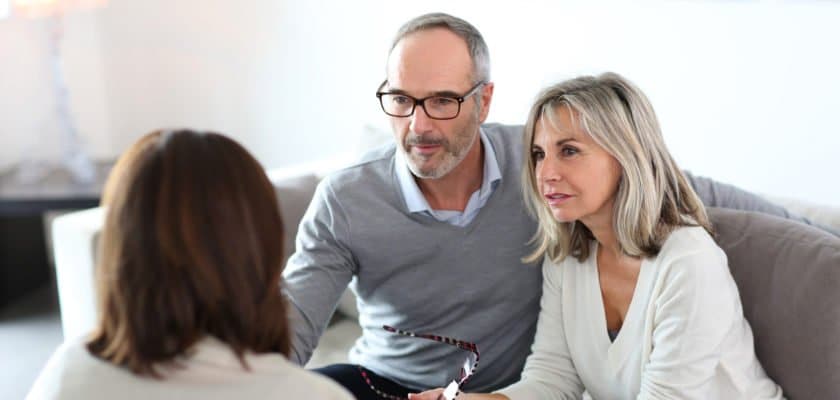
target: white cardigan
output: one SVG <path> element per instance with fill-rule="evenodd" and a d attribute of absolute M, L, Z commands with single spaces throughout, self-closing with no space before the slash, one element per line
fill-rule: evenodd
<path fill-rule="evenodd" d="M 729 270 L 725 254 L 702 228 L 678 228 L 671 234 L 656 257 L 643 260 L 632 300 L 620 331 L 614 342 L 609 339 L 598 275 L 595 242 L 587 261 L 581 263 L 569 256 L 559 264 L 546 260 L 543 265 L 544 285 L 536 336 L 520 382 L 499 391 L 512 399 L 580 399 L 585 390 L 593 399 L 782 399 L 782 390 L 768 378 L 756 357 L 751 329 L 744 318 L 738 290 Z"/>
<path fill-rule="evenodd" d="M 119 367 L 92 356 L 81 339 L 70 341 L 62 345 L 51 358 L 28 394 L 26 400 L 56 399 L 104 400 L 189 399 L 203 400 L 224 399 L 305 399 L 352 400 L 352 396 L 336 383 L 326 378 L 304 370 L 293 364 L 280 354 L 246 354 L 245 358 L 251 371 L 244 370 L 239 360 L 227 345 L 211 336 L 204 339 L 192 348 L 195 352 L 188 357 L 179 357 L 180 367 L 170 367 L 163 371 L 164 380 L 135 375 L 125 368 Z"/>

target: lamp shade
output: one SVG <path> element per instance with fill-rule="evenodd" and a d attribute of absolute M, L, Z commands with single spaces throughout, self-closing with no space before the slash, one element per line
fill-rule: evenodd
<path fill-rule="evenodd" d="M 20 14 L 29 17 L 41 17 L 50 16 L 58 14 L 62 14 L 70 10 L 84 8 L 88 8 L 100 6 L 105 4 L 107 0 L 11 0 L 16 14 Z"/>

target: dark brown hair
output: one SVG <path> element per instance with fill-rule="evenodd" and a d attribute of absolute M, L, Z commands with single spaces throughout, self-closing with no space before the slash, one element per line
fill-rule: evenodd
<path fill-rule="evenodd" d="M 99 313 L 99 323 L 88 343 L 88 349 L 98 357 L 138 373 L 160 377 L 154 368 L 182 354 L 204 336 L 211 335 L 229 345 L 246 368 L 244 352 L 278 352 L 288 356 L 290 336 L 285 300 L 281 292 L 281 274 L 283 266 L 283 226 L 274 189 L 260 164 L 239 144 L 223 135 L 182 130 L 153 132 L 143 137 L 122 156 L 109 176 L 102 203 L 107 208 L 96 272 Z"/>

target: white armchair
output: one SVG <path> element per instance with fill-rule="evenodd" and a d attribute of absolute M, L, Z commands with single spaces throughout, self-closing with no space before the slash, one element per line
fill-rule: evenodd
<path fill-rule="evenodd" d="M 104 217 L 104 209 L 97 208 L 71 213 L 55 218 L 52 225 L 52 238 L 56 268 L 55 272 L 60 303 L 62 330 L 65 338 L 73 338 L 88 333 L 96 323 L 95 283 L 93 279 L 97 241 Z"/>

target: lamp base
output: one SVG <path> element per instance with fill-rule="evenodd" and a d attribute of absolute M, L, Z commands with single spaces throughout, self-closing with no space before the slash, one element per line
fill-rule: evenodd
<path fill-rule="evenodd" d="M 85 153 L 79 152 L 68 155 L 58 162 L 49 160 L 39 160 L 27 159 L 22 161 L 17 167 L 14 179 L 18 184 L 28 186 L 37 185 L 43 182 L 50 176 L 59 171 L 64 171 L 74 183 L 81 185 L 91 185 L 97 182 L 97 170 L 92 160 Z"/>

